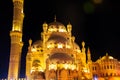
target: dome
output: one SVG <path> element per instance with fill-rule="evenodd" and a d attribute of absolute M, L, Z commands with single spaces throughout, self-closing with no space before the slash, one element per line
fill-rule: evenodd
<path fill-rule="evenodd" d="M 40 40 L 35 41 L 32 45 L 32 46 L 37 48 L 42 47 L 42 41 Z"/>
<path fill-rule="evenodd" d="M 48 24 L 48 31 L 56 31 L 54 32 L 58 31 L 62 32 L 66 32 L 66 28 L 65 27 L 62 23 L 55 21 Z"/>
<path fill-rule="evenodd" d="M 69 55 L 65 53 L 55 53 L 51 55 L 50 55 L 49 59 L 52 61 L 62 62 L 63 61 L 73 61 L 74 59 Z"/>
<path fill-rule="evenodd" d="M 31 51 L 34 52 L 42 52 L 43 51 L 42 48 L 43 46 L 41 45 L 43 45 L 41 40 L 38 40 L 32 44 Z"/>
<path fill-rule="evenodd" d="M 54 43 L 60 43 L 58 42 L 62 43 L 66 43 L 67 41 L 67 39 L 62 36 L 54 34 L 52 34 L 48 40 L 48 43 L 50 41 L 54 41 Z"/>
<path fill-rule="evenodd" d="M 111 56 L 104 56 L 100 59 L 102 60 L 106 60 L 115 59 Z"/>
<path fill-rule="evenodd" d="M 55 21 L 48 24 L 49 27 L 54 26 L 57 28 L 59 28 L 59 26 L 66 28 L 65 27 L 62 23 L 61 23 L 57 21 Z"/>
<path fill-rule="evenodd" d="M 79 45 L 78 44 L 74 42 L 73 45 L 75 49 L 80 49 Z"/>
<path fill-rule="evenodd" d="M 106 55 L 101 58 L 97 60 L 97 62 L 102 61 L 108 61 L 111 60 L 109 61 L 114 60 L 112 61 L 117 60 L 115 58 L 109 55 L 108 54 L 107 52 Z"/>

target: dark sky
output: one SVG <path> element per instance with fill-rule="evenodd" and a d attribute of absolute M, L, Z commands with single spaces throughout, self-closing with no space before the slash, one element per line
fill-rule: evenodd
<path fill-rule="evenodd" d="M 25 15 L 23 27 L 23 40 L 24 44 L 22 53 L 21 68 L 21 73 L 20 77 L 23 77 L 25 74 L 25 59 L 27 51 L 28 41 L 30 38 L 34 41 L 33 42 L 39 39 L 40 39 L 40 34 L 42 31 L 42 24 L 45 22 L 49 23 L 53 21 L 54 21 L 54 17 L 56 14 L 57 20 L 57 21 L 61 22 L 66 26 L 70 21 L 73 27 L 72 33 L 76 38 L 76 43 L 81 46 L 81 42 L 84 41 L 86 42 L 86 48 L 90 46 L 91 52 L 92 60 L 95 61 L 101 56 L 105 55 L 107 51 L 108 53 L 108 54 L 119 60 L 120 60 L 120 55 L 119 57 L 120 51 L 120 40 L 119 36 L 120 32 L 119 33 L 120 21 L 120 7 L 119 0 L 25 0 L 24 3 L 24 11 Z M 12 27 L 13 9 L 13 7 L 12 0 L 0 0 L 0 78 L 5 78 L 7 77 L 8 67 L 9 58 L 10 46 L 10 38 L 9 33 Z"/>

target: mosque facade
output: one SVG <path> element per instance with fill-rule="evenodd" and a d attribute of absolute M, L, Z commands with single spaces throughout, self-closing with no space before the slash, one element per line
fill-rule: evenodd
<path fill-rule="evenodd" d="M 69 22 L 66 26 L 60 22 L 55 19 L 53 22 L 49 23 L 43 23 L 42 27 L 43 29 L 43 31 L 41 33 L 41 40 L 38 40 L 34 42 L 30 39 L 27 53 L 26 58 L 26 67 L 25 76 L 24 80 L 120 80 L 120 61 L 119 61 L 106 53 L 106 55 L 102 57 L 101 57 L 94 62 L 93 60 L 92 62 L 90 48 L 86 48 L 85 43 L 83 40 L 80 47 L 75 41 L 75 37 L 76 36 L 72 35 L 72 26 Z M 23 30 L 22 32 L 23 26 L 23 22 L 24 16 L 23 7 L 24 1 L 22 0 L 13 0 L 14 9 L 13 16 L 13 24 L 12 29 L 10 32 L 11 41 L 10 54 L 9 66 L 8 73 L 8 79 L 6 80 L 22 80 L 24 79 L 19 79 L 20 67 L 21 55 L 23 44 L 22 40 Z"/>

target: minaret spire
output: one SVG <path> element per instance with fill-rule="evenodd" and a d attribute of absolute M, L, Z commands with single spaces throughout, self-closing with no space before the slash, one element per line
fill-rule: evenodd
<path fill-rule="evenodd" d="M 20 71 L 20 65 L 21 57 L 21 53 L 23 45 L 22 38 L 22 34 L 23 20 L 24 16 L 23 9 L 23 4 L 24 0 L 13 0 L 13 6 L 14 4 L 13 11 L 14 11 L 13 14 L 13 24 L 11 32 L 10 30 L 11 43 L 10 56 L 8 75 L 8 80 L 18 80 L 19 75 Z"/>
<path fill-rule="evenodd" d="M 87 54 L 87 58 L 88 60 L 87 59 L 88 62 L 91 61 L 91 55 L 90 48 L 88 47 Z"/>
<path fill-rule="evenodd" d="M 83 40 L 82 45 L 82 52 L 86 53 L 85 52 L 85 42 Z"/>

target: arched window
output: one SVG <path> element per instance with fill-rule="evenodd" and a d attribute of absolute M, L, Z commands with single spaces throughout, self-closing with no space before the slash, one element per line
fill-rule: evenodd
<path fill-rule="evenodd" d="M 109 69 L 109 65 L 107 65 L 107 69 Z"/>

